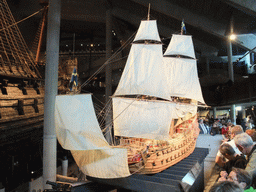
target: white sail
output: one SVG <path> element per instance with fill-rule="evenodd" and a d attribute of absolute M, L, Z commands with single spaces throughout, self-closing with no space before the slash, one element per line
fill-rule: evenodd
<path fill-rule="evenodd" d="M 132 137 L 152 139 L 161 140 L 165 140 L 169 139 L 169 132 L 171 123 L 175 109 L 176 103 L 167 102 L 163 102 L 147 101 L 130 99 L 122 98 L 113 98 L 113 115 L 115 135 L 120 136 Z"/>
<path fill-rule="evenodd" d="M 55 123 L 57 136 L 60 143 L 64 149 L 73 150 L 82 150 L 87 149 L 91 150 L 94 149 L 105 148 L 109 146 L 108 142 L 105 139 L 99 126 L 95 113 L 91 99 L 91 94 L 81 94 L 79 95 L 61 95 L 56 97 Z"/>
<path fill-rule="evenodd" d="M 88 150 L 71 150 L 72 155 L 78 166 L 81 171 L 85 174 L 92 177 L 102 178 L 109 179 L 119 178 L 123 177 L 127 177 L 131 175 L 129 171 L 128 165 L 127 154 L 127 149 L 123 148 L 108 148 L 110 149 Z"/>
<path fill-rule="evenodd" d="M 188 35 L 173 35 L 169 44 L 164 54 L 165 56 L 168 55 L 178 55 L 190 57 L 195 59 L 195 55 L 194 48 L 192 40 L 192 37 Z"/>
<path fill-rule="evenodd" d="M 170 100 L 170 96 L 167 87 L 165 75 L 165 69 L 163 66 L 162 45 L 158 44 L 133 44 L 123 72 L 120 81 L 116 90 L 114 96 L 123 95 L 147 95 L 151 96 L 165 99 Z"/>
<path fill-rule="evenodd" d="M 55 120 L 56 134 L 59 142 L 64 149 L 71 150 L 73 156 L 78 166 L 87 175 L 102 178 L 113 178 L 126 177 L 130 175 L 127 158 L 127 149 L 118 149 L 110 147 L 103 135 L 98 123 L 93 106 L 90 94 L 81 94 L 79 95 L 62 95 L 56 97 Z"/>
<path fill-rule="evenodd" d="M 169 140 L 169 133 L 172 119 L 184 118 L 187 115 L 194 116 L 197 112 L 197 105 L 192 105 L 184 104 L 165 101 L 141 100 L 137 100 L 133 98 L 116 98 L 116 97 L 112 99 L 113 103 L 113 116 L 115 135 L 118 136 L 131 137 L 151 139 L 162 140 Z"/>
<path fill-rule="evenodd" d="M 157 27 L 156 20 L 144 20 L 146 21 L 141 21 L 141 23 L 137 33 L 135 37 L 134 41 L 143 40 L 148 40 L 161 41 L 159 35 Z"/>
<path fill-rule="evenodd" d="M 168 57 L 164 57 L 164 64 L 166 68 L 168 87 L 169 93 L 171 96 L 182 97 L 196 100 L 202 102 L 200 103 L 205 103 L 202 94 L 200 83 L 198 77 L 196 61 L 195 59 L 179 58 Z"/>
<path fill-rule="evenodd" d="M 173 116 L 176 119 L 180 118 L 184 118 L 186 115 L 190 114 L 190 116 L 195 116 L 197 112 L 197 106 L 195 105 L 191 105 L 187 104 L 177 103 L 176 107 L 175 108 L 175 112 Z"/>

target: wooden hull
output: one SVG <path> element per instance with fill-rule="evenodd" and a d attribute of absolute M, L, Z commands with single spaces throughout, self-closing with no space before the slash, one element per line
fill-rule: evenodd
<path fill-rule="evenodd" d="M 133 173 L 134 172 L 142 174 L 154 174 L 162 171 L 175 164 L 179 162 L 190 155 L 194 151 L 196 142 L 196 140 L 192 139 L 186 145 L 176 150 L 168 149 L 163 150 L 158 152 L 159 155 L 154 154 L 150 157 L 146 158 L 144 167 L 141 169 L 137 169 L 140 167 L 136 167 L 136 165 L 130 167 L 130 171 Z"/>
<path fill-rule="evenodd" d="M 190 124 L 190 125 L 180 133 L 176 133 L 174 137 L 168 141 L 168 145 L 164 145 L 156 147 L 149 148 L 145 151 L 145 146 L 140 148 L 136 151 L 140 151 L 141 157 L 141 161 L 138 160 L 140 159 L 135 157 L 133 165 L 130 158 L 130 163 L 129 167 L 131 173 L 146 174 L 154 174 L 162 171 L 175 164 L 179 162 L 190 155 L 194 151 L 196 143 L 197 138 L 199 134 L 199 130 L 196 117 Z"/>

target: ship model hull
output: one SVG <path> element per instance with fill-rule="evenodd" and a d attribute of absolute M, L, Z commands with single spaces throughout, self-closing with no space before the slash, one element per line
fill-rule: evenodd
<path fill-rule="evenodd" d="M 131 173 L 144 174 L 153 174 L 158 173 L 177 163 L 190 155 L 194 150 L 196 145 L 196 141 L 199 134 L 199 130 L 196 117 L 193 117 L 192 119 L 185 122 L 177 127 L 176 129 L 180 133 L 176 133 L 170 140 L 166 141 L 162 141 L 161 144 L 151 145 L 147 144 L 149 140 L 137 138 L 125 138 L 127 139 L 122 138 L 119 147 L 123 147 L 128 148 L 128 158 L 129 168 Z M 181 130 L 180 127 L 185 127 Z M 136 152 L 134 155 L 134 150 Z"/>

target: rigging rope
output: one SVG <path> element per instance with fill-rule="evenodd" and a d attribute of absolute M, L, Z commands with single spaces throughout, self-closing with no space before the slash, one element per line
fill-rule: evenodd
<path fill-rule="evenodd" d="M 136 100 L 140 97 L 139 95 L 133 100 L 132 101 L 132 102 L 117 115 L 119 116 L 114 117 L 116 118 L 112 120 L 113 121 L 109 123 L 111 124 L 105 126 L 105 129 L 104 127 L 103 132 L 107 129 L 109 130 L 104 134 L 104 136 L 112 130 L 108 128 L 111 128 L 113 125 L 114 120 L 116 119 L 130 106 L 136 101 L 138 101 Z M 105 106 L 108 106 L 106 113 L 108 113 L 111 109 L 111 108 L 110 104 L 109 104 L 111 100 L 109 100 L 107 105 Z M 113 139 L 111 136 L 111 140 Z M 113 140 L 112 143 L 113 145 Z"/>
<path fill-rule="evenodd" d="M 136 32 L 134 32 L 132 36 L 126 41 L 124 45 L 119 48 L 112 56 L 108 59 L 107 60 L 92 76 L 88 78 L 88 80 L 83 83 L 80 87 L 80 92 L 81 90 L 84 86 L 85 86 L 98 74 L 99 74 L 100 71 L 104 69 L 103 68 L 108 64 L 110 64 L 116 61 L 111 61 L 112 59 L 118 55 L 118 53 L 119 53 L 133 41 L 131 39 L 135 36 Z M 120 61 L 122 59 L 121 57 Z"/>
<path fill-rule="evenodd" d="M 43 8 L 38 11 L 23 19 L 17 22 L 13 23 L 13 24 L 8 26 L 8 27 L 1 29 L 0 28 L 0 32 L 7 29 L 11 28 L 11 27 L 16 25 L 32 17 L 37 14 L 43 10 L 45 9 Z"/>

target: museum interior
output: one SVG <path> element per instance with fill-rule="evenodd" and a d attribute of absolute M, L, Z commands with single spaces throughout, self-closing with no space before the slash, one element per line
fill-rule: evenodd
<path fill-rule="evenodd" d="M 241 124 L 242 119 L 247 118 L 256 121 L 254 109 L 256 105 L 256 66 L 255 62 L 256 44 L 256 3 L 252 0 L 160 0 L 156 1 L 144 0 L 89 0 L 85 1 L 75 0 L 1 0 L 0 59 L 0 146 L 1 150 L 0 169 L 0 191 L 26 191 L 39 190 L 38 186 L 44 173 L 45 139 L 47 132 L 44 128 L 54 120 L 53 113 L 48 113 L 54 106 L 50 99 L 54 96 L 76 94 L 73 89 L 79 90 L 81 94 L 91 93 L 95 112 L 100 113 L 108 103 L 111 96 L 119 98 L 128 93 L 123 87 L 131 87 L 129 99 L 138 98 L 143 100 L 146 94 L 149 101 L 157 97 L 156 101 L 167 102 L 168 98 L 159 93 L 166 89 L 159 87 L 166 82 L 160 77 L 148 75 L 149 79 L 144 85 L 144 80 L 140 85 L 145 93 L 137 92 L 136 84 L 128 82 L 135 79 L 140 81 L 149 72 L 145 71 L 137 74 L 137 70 L 157 71 L 151 63 L 163 62 L 157 66 L 165 66 L 165 56 L 162 55 L 169 50 L 169 44 L 175 35 L 185 35 L 191 37 L 194 51 L 193 62 L 195 61 L 195 71 L 196 83 L 191 84 L 190 95 L 200 92 L 203 99 L 197 99 L 193 95 L 190 99 L 199 101 L 197 112 L 197 120 L 202 119 L 209 123 L 209 119 L 229 119 L 234 125 Z M 181 161 L 186 161 L 184 167 L 189 161 L 198 163 L 182 170 L 174 166 L 170 167 L 171 171 L 179 174 L 173 178 L 156 174 L 154 178 L 133 174 L 131 180 L 106 181 L 90 179 L 90 183 L 79 188 L 73 187 L 73 190 L 110 191 L 142 191 L 171 188 L 175 191 L 205 191 L 210 190 L 206 186 L 211 184 L 210 175 L 214 165 L 214 157 L 223 138 L 221 132 L 216 135 L 199 135 L 194 152 L 189 156 Z M 129 56 L 134 47 L 144 44 L 161 46 L 161 56 L 160 60 L 148 52 L 143 55 L 149 58 L 144 65 L 128 69 L 129 60 L 139 56 Z M 77 175 L 78 168 L 73 168 L 74 159 L 69 150 L 64 149 L 59 139 L 56 145 L 56 164 L 58 175 L 65 159 L 70 161 L 67 176 L 71 177 Z M 154 36 L 154 26 L 142 26 L 141 21 L 156 21 L 158 39 L 145 39 L 133 40 L 136 34 L 138 39 L 139 29 L 147 30 Z M 181 101 L 187 103 L 186 97 L 175 93 L 171 101 Z M 184 180 L 192 171 L 194 175 L 193 183 L 187 184 Z M 171 72 L 176 78 L 180 77 L 186 79 L 183 75 L 186 70 Z M 97 116 L 99 122 L 103 121 L 102 126 L 106 127 L 108 115 L 103 114 L 107 117 Z M 174 135 L 181 132 L 176 119 Z M 126 83 L 123 76 L 126 72 L 130 74 Z M 155 93 L 151 94 L 150 89 L 144 88 L 148 84 Z M 181 82 L 188 85 L 192 78 Z M 183 119 L 185 123 L 190 122 L 184 115 Z M 180 87 L 183 85 L 173 81 L 172 83 Z M 114 131 L 108 134 L 114 139 Z M 199 163 L 200 171 L 194 171 Z M 180 59 L 178 51 L 175 55 Z M 184 47 L 190 47 L 185 42 Z M 134 54 L 139 50 L 134 48 Z M 74 73 L 77 79 L 73 81 Z M 198 84 L 198 91 L 194 84 Z M 140 125 L 131 124 L 135 127 Z M 52 86 L 57 85 L 54 90 Z M 156 122 L 145 120 L 151 123 Z M 148 186 L 143 189 L 143 185 Z"/>

